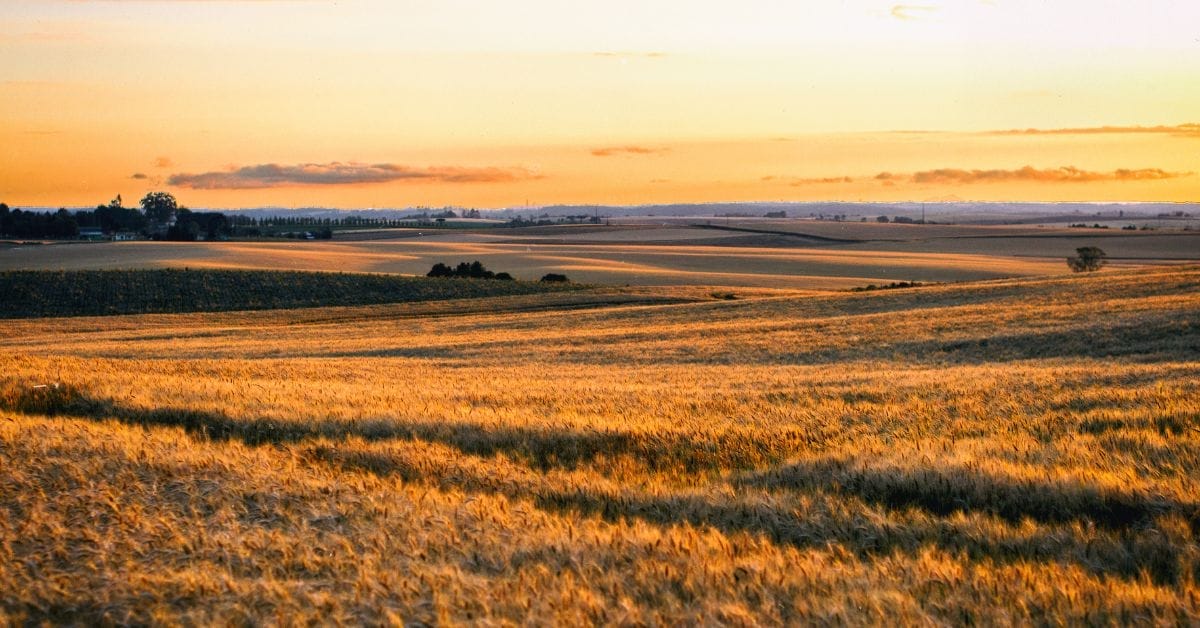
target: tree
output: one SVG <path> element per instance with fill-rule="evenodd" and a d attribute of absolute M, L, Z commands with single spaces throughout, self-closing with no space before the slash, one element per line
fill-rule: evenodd
<path fill-rule="evenodd" d="M 107 205 L 98 205 L 94 212 L 94 226 L 100 226 L 105 232 L 140 231 L 146 228 L 146 217 L 136 208 L 127 208 L 122 206 L 120 196 L 114 199 Z"/>
<path fill-rule="evenodd" d="M 140 204 L 147 217 L 152 221 L 161 224 L 169 222 L 175 215 L 178 206 L 174 196 L 166 192 L 151 192 L 141 199 Z"/>
<path fill-rule="evenodd" d="M 427 277 L 450 277 L 454 276 L 454 270 L 445 264 L 443 263 L 436 263 L 427 274 Z"/>
<path fill-rule="evenodd" d="M 1076 249 L 1076 255 L 1067 258 L 1067 265 L 1075 272 L 1089 272 L 1098 270 L 1106 264 L 1106 254 L 1101 248 L 1089 246 L 1090 247 L 1081 247 Z"/>
<path fill-rule="evenodd" d="M 542 282 L 569 282 L 568 277 L 562 274 L 552 273 L 547 273 L 539 280 Z"/>

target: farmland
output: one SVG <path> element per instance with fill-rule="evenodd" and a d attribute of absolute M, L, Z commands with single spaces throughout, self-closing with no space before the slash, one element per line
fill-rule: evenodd
<path fill-rule="evenodd" d="M 712 298 L 706 289 L 636 287 L 328 308 L 8 320 L 0 334 L 0 583 L 0 615 L 12 622 L 155 623 L 339 622 L 508 623 L 1195 623 L 1200 613 L 1200 268 L 1167 266 L 1054 277 L 1030 265 L 1018 277 L 870 292 L 736 290 L 738 300 Z M 911 269 L 955 263 L 913 254 Z M 1025 262 L 983 256 L 991 264 Z"/>
<path fill-rule="evenodd" d="M 597 284 L 647 286 L 708 286 L 835 290 L 899 281 L 944 282 L 1069 273 L 1063 259 L 1080 246 L 1101 246 L 1117 266 L 1200 261 L 1200 233 L 1177 231 L 1127 232 L 1109 229 L 1092 232 L 1024 226 L 1007 227 L 850 223 L 811 221 L 726 221 L 706 219 L 664 219 L 660 222 L 511 229 L 449 230 L 392 230 L 346 235 L 332 241 L 132 242 L 28 246 L 0 245 L 0 270 L 73 270 L 157 268 L 298 270 L 423 274 L 437 262 L 478 259 L 487 267 L 508 271 L 518 279 L 535 280 L 549 272 L 564 273 L 575 281 Z"/>

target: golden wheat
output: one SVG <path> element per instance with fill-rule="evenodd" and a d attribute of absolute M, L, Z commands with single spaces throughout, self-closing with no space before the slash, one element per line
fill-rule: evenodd
<path fill-rule="evenodd" d="M 1081 277 L 999 281 L 872 293 L 804 295 L 757 293 L 736 302 L 609 292 L 484 300 L 462 316 L 445 304 L 296 311 L 10 321 L 1 333 L 0 464 L 0 617 L 12 623 L 716 623 L 741 625 L 810 623 L 1195 623 L 1200 612 L 1200 269 L 1162 269 Z"/>

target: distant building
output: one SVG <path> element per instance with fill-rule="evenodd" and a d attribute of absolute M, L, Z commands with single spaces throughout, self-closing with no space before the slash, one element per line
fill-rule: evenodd
<path fill-rule="evenodd" d="M 79 239 L 93 241 L 98 241 L 107 239 L 100 227 L 81 227 L 79 230 Z"/>

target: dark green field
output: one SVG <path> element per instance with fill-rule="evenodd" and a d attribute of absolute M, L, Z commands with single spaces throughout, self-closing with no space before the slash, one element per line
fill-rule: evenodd
<path fill-rule="evenodd" d="M 0 271 L 0 318 L 201 312 L 360 305 L 496 296 L 510 296 L 576 289 L 573 285 L 512 281 L 413 277 L 393 275 L 279 271 L 164 269 L 160 270 L 94 271 Z"/>

